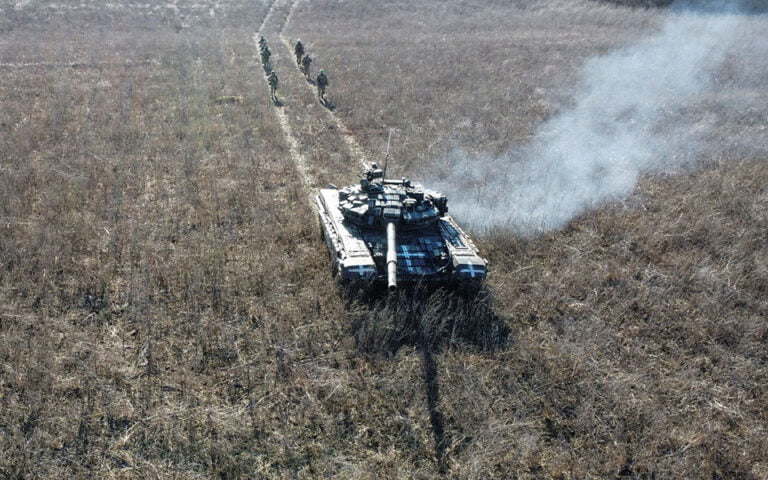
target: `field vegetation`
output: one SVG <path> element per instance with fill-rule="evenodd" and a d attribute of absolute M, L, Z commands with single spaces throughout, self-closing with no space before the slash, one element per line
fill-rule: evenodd
<path fill-rule="evenodd" d="M 443 292 L 358 301 L 332 283 L 315 213 L 268 92 L 252 35 L 268 31 L 284 110 L 317 186 L 353 182 L 360 166 L 340 137 L 351 134 L 372 159 L 382 156 L 388 127 L 395 128 L 392 173 L 417 178 L 441 167 L 452 151 L 496 155 L 530 140 L 539 124 L 569 106 L 580 67 L 586 60 L 655 31 L 664 11 L 583 0 L 440 2 L 432 0 L 256 2 L 51 2 L 31 0 L 0 4 L 0 478 L 643 478 L 768 479 L 768 184 L 766 59 L 732 58 L 718 75 L 719 87 L 676 116 L 713 115 L 718 135 L 706 138 L 697 162 L 677 172 L 647 176 L 630 198 L 592 210 L 559 231 L 525 239 L 503 230 L 476 232 L 475 239 L 492 266 L 487 289 L 474 299 Z M 291 43 L 299 36 L 330 78 L 331 113 L 317 103 L 279 35 Z M 768 35 L 768 20 L 755 14 L 749 33 Z"/>

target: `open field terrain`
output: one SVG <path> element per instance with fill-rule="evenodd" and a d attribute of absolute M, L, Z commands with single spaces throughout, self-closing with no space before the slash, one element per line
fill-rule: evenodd
<path fill-rule="evenodd" d="M 379 2 L 325 0 L 124 2 L 16 0 L 0 4 L 0 478 L 517 478 L 768 479 L 768 101 L 768 64 L 749 47 L 768 36 L 768 18 L 757 13 L 744 18 L 732 51 L 713 73 L 714 85 L 663 119 L 708 125 L 694 152 L 674 169 L 645 175 L 630 196 L 592 208 L 560 229 L 525 237 L 503 228 L 478 229 L 473 237 L 492 264 L 487 290 L 472 299 L 446 293 L 364 302 L 348 299 L 332 281 L 310 195 L 319 186 L 354 182 L 362 160 L 382 158 L 388 128 L 394 128 L 393 176 L 433 177 L 458 150 L 469 157 L 497 156 L 531 142 L 541 124 L 574 106 L 581 67 L 591 59 L 655 34 L 668 12 L 586 0 L 482 1 L 390 0 Z M 321 106 L 293 63 L 290 47 L 298 36 L 329 76 L 331 109 Z M 280 79 L 278 107 L 271 102 L 254 35 L 266 35 Z"/>

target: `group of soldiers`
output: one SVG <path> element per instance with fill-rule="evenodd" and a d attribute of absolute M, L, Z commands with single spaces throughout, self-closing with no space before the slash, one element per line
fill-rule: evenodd
<path fill-rule="evenodd" d="M 277 97 L 276 93 L 279 80 L 276 72 L 272 69 L 270 61 L 271 53 L 268 42 L 262 34 L 258 42 L 261 55 L 261 61 L 265 71 L 270 88 L 270 97 L 273 102 L 277 102 Z M 298 67 L 308 82 L 312 83 L 310 72 L 310 67 L 313 59 L 305 51 L 304 45 L 299 38 L 294 46 L 294 53 Z M 327 101 L 325 97 L 325 92 L 329 82 L 324 70 L 321 69 L 315 79 L 314 82 L 317 88 L 317 93 L 320 104 L 327 105 Z"/>
<path fill-rule="evenodd" d="M 277 101 L 276 93 L 278 85 L 278 77 L 275 71 L 271 68 L 271 64 L 270 60 L 271 54 L 268 43 L 263 34 L 258 41 L 262 65 L 267 75 L 267 79 L 270 86 L 270 98 L 273 102 Z"/>

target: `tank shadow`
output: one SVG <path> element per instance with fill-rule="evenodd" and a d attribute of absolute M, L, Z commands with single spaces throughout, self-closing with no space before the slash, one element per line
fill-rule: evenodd
<path fill-rule="evenodd" d="M 445 474 L 447 470 L 446 454 L 448 446 L 452 443 L 450 437 L 446 436 L 445 429 L 445 421 L 442 413 L 439 408 L 440 401 L 438 371 L 437 365 L 431 348 L 425 344 L 421 349 L 423 372 L 429 418 L 435 446 L 435 452 L 438 470 L 440 474 Z"/>
<path fill-rule="evenodd" d="M 388 293 L 385 288 L 374 285 L 353 285 L 345 288 L 346 305 L 349 313 L 358 351 L 365 354 L 388 357 L 393 355 L 403 346 L 423 347 L 426 340 L 433 351 L 446 347 L 451 348 L 466 346 L 490 353 L 506 346 L 510 331 L 504 319 L 495 312 L 492 293 L 485 285 L 475 288 L 452 288 L 424 285 L 405 287 L 392 294 Z"/>
<path fill-rule="evenodd" d="M 492 295 L 487 288 L 459 291 L 433 287 L 418 286 L 391 294 L 384 293 L 382 288 L 371 290 L 370 285 L 367 290 L 353 287 L 347 290 L 347 306 L 358 351 L 366 355 L 392 357 L 402 346 L 411 345 L 418 349 L 422 362 L 423 382 L 427 403 L 427 408 L 433 440 L 437 469 L 441 475 L 447 473 L 447 456 L 453 441 L 447 431 L 445 419 L 440 409 L 440 385 L 436 355 L 444 348 L 455 348 L 462 345 L 490 353 L 507 346 L 510 330 L 503 318 L 496 314 L 492 306 Z"/>

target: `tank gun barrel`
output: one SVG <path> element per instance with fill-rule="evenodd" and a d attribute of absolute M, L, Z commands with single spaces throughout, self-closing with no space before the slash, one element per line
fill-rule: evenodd
<path fill-rule="evenodd" d="M 397 264 L 396 241 L 396 228 L 394 222 L 389 222 L 386 229 L 387 237 L 387 254 L 386 258 L 387 264 L 387 274 L 388 290 L 393 293 L 397 288 L 396 270 Z"/>

